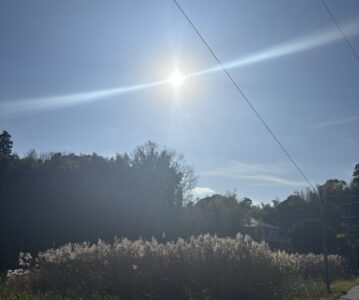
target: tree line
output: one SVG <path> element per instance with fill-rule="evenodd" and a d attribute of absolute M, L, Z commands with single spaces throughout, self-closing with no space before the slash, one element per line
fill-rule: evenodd
<path fill-rule="evenodd" d="M 279 227 L 281 240 L 272 247 L 295 252 L 321 252 L 320 233 L 320 201 L 316 192 L 309 190 L 296 192 L 283 201 L 273 201 L 269 204 L 256 205 L 248 198 L 238 199 L 237 194 L 215 195 L 201 199 L 191 199 L 191 192 L 196 183 L 196 177 L 191 167 L 187 165 L 182 157 L 173 151 L 159 148 L 155 143 L 150 142 L 138 147 L 130 154 L 117 154 L 113 157 L 106 158 L 96 154 L 50 153 L 40 155 L 31 150 L 25 157 L 20 157 L 12 151 L 13 142 L 9 133 L 4 130 L 0 136 L 0 269 L 12 268 L 15 264 L 20 251 L 34 253 L 69 242 L 94 241 L 101 239 L 111 241 L 115 236 L 136 239 L 140 237 L 147 239 L 154 237 L 160 241 L 175 240 L 179 237 L 186 237 L 207 233 L 215 234 L 219 236 L 234 236 L 239 232 L 246 233 L 248 222 L 252 217 Z M 325 202 L 328 243 L 330 252 L 347 256 L 354 267 L 356 254 L 359 249 L 358 223 L 359 219 L 359 163 L 354 168 L 353 179 L 348 185 L 345 181 L 335 179 L 329 180 L 318 187 L 322 192 Z M 260 236 L 253 237 L 260 240 Z"/>

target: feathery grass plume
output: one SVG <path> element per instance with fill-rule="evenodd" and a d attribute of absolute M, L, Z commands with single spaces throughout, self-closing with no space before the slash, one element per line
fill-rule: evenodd
<path fill-rule="evenodd" d="M 321 283 L 323 256 L 310 254 L 306 255 L 271 251 L 267 244 L 255 242 L 247 236 L 238 234 L 235 238 L 220 238 L 216 236 L 202 235 L 185 240 L 179 238 L 176 242 L 158 243 L 154 238 L 150 241 L 142 240 L 130 241 L 126 239 L 117 239 L 111 244 L 99 240 L 96 244 L 83 243 L 77 244 L 68 244 L 56 249 L 50 249 L 37 255 L 36 264 L 31 257 L 21 254 L 22 262 L 26 256 L 26 262 L 21 269 L 9 272 L 7 282 L 8 286 L 26 287 L 33 291 L 57 292 L 65 295 L 75 290 L 84 295 L 103 295 L 116 296 L 123 299 L 287 299 L 290 292 L 310 294 L 322 287 Z M 330 269 L 333 279 L 343 277 L 345 273 L 343 260 L 337 256 L 329 256 Z"/>

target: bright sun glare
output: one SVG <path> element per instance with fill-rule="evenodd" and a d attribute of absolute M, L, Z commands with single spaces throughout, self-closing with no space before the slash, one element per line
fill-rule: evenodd
<path fill-rule="evenodd" d="M 174 87 L 176 88 L 183 84 L 185 78 L 184 77 L 178 70 L 175 70 L 171 75 L 169 79 L 169 83 Z"/>

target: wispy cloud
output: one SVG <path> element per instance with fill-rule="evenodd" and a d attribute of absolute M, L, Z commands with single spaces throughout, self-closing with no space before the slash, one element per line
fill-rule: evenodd
<path fill-rule="evenodd" d="M 192 192 L 194 197 L 197 198 L 203 198 L 207 196 L 210 196 L 216 193 L 215 190 L 212 189 L 208 187 L 195 187 Z"/>
<path fill-rule="evenodd" d="M 213 176 L 226 177 L 236 179 L 246 180 L 253 181 L 257 183 L 267 183 L 275 185 L 299 186 L 303 186 L 307 185 L 303 182 L 294 180 L 288 178 L 287 166 L 283 164 L 272 165 L 270 164 L 265 164 L 245 163 L 237 161 L 231 160 L 223 167 L 216 168 L 211 170 L 207 171 L 201 173 L 202 176 Z"/>
<path fill-rule="evenodd" d="M 359 121 L 359 116 L 353 116 L 345 118 L 342 119 L 329 121 L 316 124 L 312 127 L 319 128 L 328 127 L 340 125 L 354 122 Z"/>

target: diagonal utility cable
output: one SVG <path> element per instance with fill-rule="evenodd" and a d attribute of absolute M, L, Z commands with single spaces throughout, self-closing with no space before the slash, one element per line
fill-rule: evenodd
<path fill-rule="evenodd" d="M 325 0 L 321 0 L 326 10 L 330 16 L 333 22 L 336 26 L 338 30 L 354 56 L 358 61 L 359 63 L 359 56 L 358 54 L 347 37 L 344 32 L 341 28 L 335 17 L 326 3 Z"/>
<path fill-rule="evenodd" d="M 174 4 L 175 4 L 182 14 L 187 20 L 193 29 L 211 53 L 217 62 L 224 72 L 228 77 L 242 97 L 249 106 L 254 113 L 262 124 L 290 161 L 305 180 L 312 189 L 315 190 L 315 186 L 311 182 L 290 154 L 285 148 L 274 133 L 266 122 L 253 105 L 237 83 L 235 81 L 221 61 L 217 56 L 201 34 L 188 16 L 176 0 L 173 0 Z"/>

